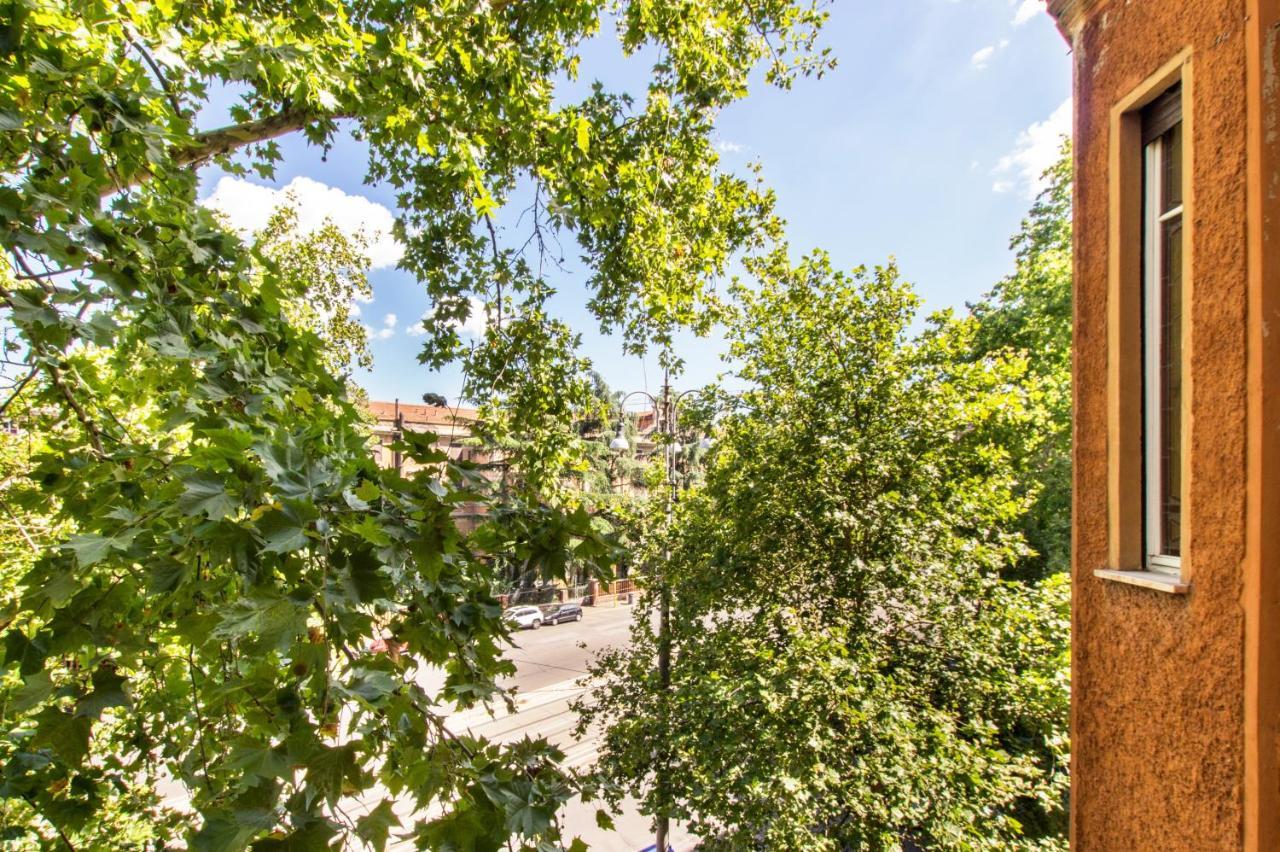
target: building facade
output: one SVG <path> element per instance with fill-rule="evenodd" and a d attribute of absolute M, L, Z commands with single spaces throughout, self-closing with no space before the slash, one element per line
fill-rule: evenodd
<path fill-rule="evenodd" d="M 381 467 L 398 469 L 410 474 L 418 467 L 413 461 L 392 449 L 401 434 L 408 431 L 434 433 L 437 437 L 437 446 L 455 460 L 471 460 L 479 463 L 489 460 L 468 442 L 479 414 L 475 409 L 402 403 L 397 400 L 392 402 L 372 401 L 366 406 L 370 416 L 376 421 L 373 430 L 375 445 L 375 459 Z"/>
<path fill-rule="evenodd" d="M 1075 197 L 1072 844 L 1081 850 L 1280 850 L 1280 0 L 1051 0 L 1048 4 L 1074 54 Z"/>

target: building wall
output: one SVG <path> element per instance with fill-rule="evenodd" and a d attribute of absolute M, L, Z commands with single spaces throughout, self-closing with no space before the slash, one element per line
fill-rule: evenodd
<path fill-rule="evenodd" d="M 1248 55 L 1259 39 L 1256 0 L 1054 0 L 1075 58 L 1075 364 L 1072 842 L 1081 850 L 1273 849 L 1276 757 L 1274 717 L 1258 695 L 1280 688 L 1266 662 L 1276 660 L 1275 631 L 1258 633 L 1258 621 L 1280 620 L 1280 609 L 1257 597 L 1259 585 L 1274 584 L 1276 560 L 1256 541 L 1267 521 L 1258 508 L 1261 494 L 1277 488 L 1257 475 L 1258 441 L 1277 430 L 1258 406 L 1262 382 L 1250 360 L 1250 325 L 1263 322 L 1250 302 L 1251 283 L 1259 289 L 1257 260 L 1250 266 L 1250 241 L 1263 239 L 1249 188 L 1250 128 L 1258 119 L 1246 93 L 1261 85 Z M 1190 385 L 1183 571 L 1190 593 L 1175 595 L 1098 578 L 1094 570 L 1132 566 L 1109 565 L 1108 458 L 1108 316 L 1111 125 L 1113 107 L 1164 65 L 1189 47 L 1192 73 L 1188 120 L 1193 195 L 1186 224 L 1191 266 L 1187 367 Z"/>

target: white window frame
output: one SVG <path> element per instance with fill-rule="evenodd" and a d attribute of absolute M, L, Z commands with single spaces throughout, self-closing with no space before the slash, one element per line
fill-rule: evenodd
<path fill-rule="evenodd" d="M 1181 571 L 1181 556 L 1160 553 L 1161 504 L 1161 450 L 1162 446 L 1160 356 L 1163 300 L 1161 290 L 1164 257 L 1160 249 L 1161 226 L 1166 222 L 1183 214 L 1184 202 L 1162 213 L 1160 209 L 1164 180 L 1163 159 L 1165 140 L 1163 134 L 1144 147 L 1144 160 L 1143 248 L 1144 400 L 1144 486 L 1143 491 L 1145 528 L 1144 543 L 1147 570 L 1178 575 Z M 1185 287 L 1185 281 L 1180 280 L 1179 286 Z"/>

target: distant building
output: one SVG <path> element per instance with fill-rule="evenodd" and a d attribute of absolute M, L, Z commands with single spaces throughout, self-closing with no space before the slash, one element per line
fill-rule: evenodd
<path fill-rule="evenodd" d="M 398 469 L 407 475 L 420 467 L 412 460 L 392 448 L 404 432 L 434 433 L 437 437 L 437 446 L 454 460 L 471 461 L 482 467 L 491 480 L 500 478 L 504 469 L 499 456 L 491 450 L 477 446 L 471 440 L 480 413 L 474 408 L 410 404 L 397 401 L 373 401 L 368 403 L 367 410 L 374 419 L 375 458 L 381 467 Z M 635 432 L 630 450 L 638 460 L 648 459 L 655 451 L 656 413 L 651 410 L 629 413 Z M 643 489 L 620 476 L 613 486 L 621 493 L 643 493 Z M 607 442 L 615 433 L 616 423 L 583 436 Z"/>
<path fill-rule="evenodd" d="M 366 408 L 376 422 L 373 429 L 374 452 L 377 463 L 382 467 L 397 470 L 408 476 L 423 467 L 409 457 L 393 448 L 406 432 L 436 434 L 436 446 L 455 461 L 471 461 L 483 466 L 484 474 L 492 479 L 501 475 L 501 468 L 490 463 L 494 460 L 493 453 L 468 444 L 479 414 L 475 409 L 389 402 L 371 401 Z M 460 529 L 467 531 L 473 529 L 486 512 L 486 506 L 480 503 L 465 502 L 457 504 L 453 513 Z"/>
<path fill-rule="evenodd" d="M 1074 372 L 1071 846 L 1079 850 L 1238 850 L 1276 852 L 1280 843 L 1280 0 L 1050 0 L 1048 6 L 1070 44 L 1074 60 Z"/>
<path fill-rule="evenodd" d="M 376 459 L 381 467 L 398 469 L 408 474 L 417 469 L 418 465 L 392 448 L 403 432 L 434 433 L 437 437 L 437 446 L 448 454 L 451 459 L 485 462 L 491 460 L 488 454 L 466 445 L 479 414 L 472 408 L 434 406 L 394 402 L 371 401 L 366 408 L 376 420 L 374 431 L 376 443 Z"/>

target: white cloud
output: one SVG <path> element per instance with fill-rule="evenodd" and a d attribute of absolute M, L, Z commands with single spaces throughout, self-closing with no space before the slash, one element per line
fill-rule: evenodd
<path fill-rule="evenodd" d="M 328 220 L 348 235 L 363 233 L 368 242 L 368 251 L 373 269 L 394 266 L 401 256 L 403 248 L 392 236 L 393 216 L 389 209 L 360 195 L 353 195 L 306 177 L 297 177 L 280 190 L 235 177 L 225 176 L 219 180 L 210 196 L 202 203 L 227 215 L 232 226 L 246 235 L 262 228 L 276 208 L 285 202 L 287 193 L 295 195 L 298 214 L 298 226 L 302 233 L 309 233 L 319 228 Z"/>
<path fill-rule="evenodd" d="M 1000 158 L 992 172 L 996 179 L 993 184 L 993 189 L 998 192 L 1009 192 L 1020 188 L 1027 198 L 1033 198 L 1043 187 L 1042 173 L 1058 159 L 1063 135 L 1071 135 L 1072 125 L 1072 100 L 1068 97 L 1046 120 L 1034 123 L 1020 133 L 1012 151 Z"/>
<path fill-rule="evenodd" d="M 1009 44 L 1008 39 L 1001 39 L 999 43 L 995 45 L 990 45 L 980 49 L 973 54 L 970 61 L 972 66 L 979 70 L 986 68 L 990 61 L 998 51 L 1005 49 Z"/>
<path fill-rule="evenodd" d="M 720 139 L 716 144 L 717 149 L 722 153 L 741 153 L 745 148 L 742 144 L 723 139 Z"/>
<path fill-rule="evenodd" d="M 389 339 L 395 335 L 398 319 L 396 314 L 392 313 L 387 313 L 383 319 L 383 326 L 375 330 L 368 325 L 364 325 L 364 329 L 369 340 L 385 340 Z"/>
<path fill-rule="evenodd" d="M 359 303 L 353 300 L 348 307 L 348 312 L 351 317 L 361 317 L 361 308 Z"/>
<path fill-rule="evenodd" d="M 972 66 L 977 69 L 981 69 L 985 68 L 995 53 L 997 48 L 993 44 L 980 49 L 973 54 L 970 61 Z"/>
<path fill-rule="evenodd" d="M 366 335 L 370 340 L 386 340 L 395 335 L 395 327 L 385 326 L 376 330 L 371 328 L 366 324 L 364 328 Z"/>
<path fill-rule="evenodd" d="M 1039 15 L 1045 12 L 1045 5 L 1044 0 L 1021 0 L 1014 14 L 1013 23 L 1014 26 L 1022 26 L 1035 18 Z"/>
<path fill-rule="evenodd" d="M 475 338 L 483 337 L 487 328 L 487 321 L 484 302 L 473 295 L 469 300 L 469 316 L 463 321 L 459 322 L 455 321 L 453 325 L 461 336 L 469 336 Z M 430 321 L 435 309 L 430 309 L 422 315 L 420 321 L 411 325 L 406 329 L 406 333 L 413 336 L 420 336 L 426 333 L 423 323 Z"/>

